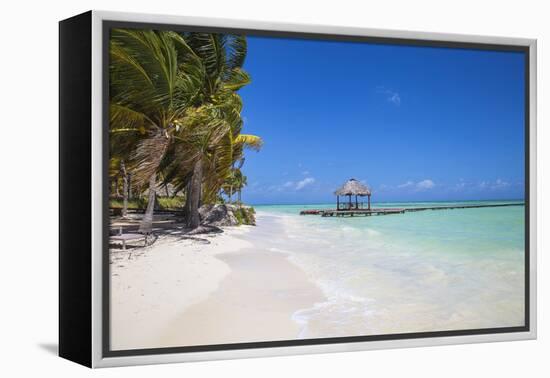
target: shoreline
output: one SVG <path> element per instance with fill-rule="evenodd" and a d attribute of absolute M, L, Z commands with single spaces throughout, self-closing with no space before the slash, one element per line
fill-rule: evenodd
<path fill-rule="evenodd" d="M 201 235 L 193 240 L 167 236 L 150 247 L 127 251 L 111 251 L 111 346 L 113 350 L 134 349 L 295 339 L 300 336 L 301 326 L 294 318 L 295 313 L 326 300 L 320 288 L 307 277 L 306 273 L 290 260 L 286 254 L 256 247 L 252 241 L 257 238 L 252 235 L 258 229 L 253 226 L 223 227 L 223 234 Z"/>
<path fill-rule="evenodd" d="M 308 280 L 304 272 L 294 264 L 289 261 L 285 255 L 274 252 L 248 250 L 243 252 L 222 254 L 218 257 L 230 267 L 231 271 L 221 282 L 219 288 L 202 301 L 189 307 L 180 317 L 171 324 L 162 339 L 162 346 L 175 346 L 236 343 L 286 340 L 299 338 L 301 325 L 294 320 L 294 314 L 302 309 L 307 308 L 324 299 L 322 292 L 317 286 Z"/>
<path fill-rule="evenodd" d="M 438 212 L 415 213 L 416 222 L 396 222 L 398 218 L 383 217 L 331 220 L 314 217 L 303 217 L 285 210 L 257 209 L 257 226 L 224 227 L 222 234 L 199 235 L 191 240 L 172 235 L 162 238 L 150 247 L 127 253 L 113 252 L 112 257 L 124 257 L 112 263 L 112 346 L 113 350 L 283 340 L 309 338 L 486 328 L 520 325 L 523 321 L 523 263 L 519 239 L 509 241 L 492 232 L 493 219 L 514 221 L 517 210 L 505 207 L 497 213 L 492 210 L 483 217 L 460 209 L 450 217 Z M 426 244 L 417 231 L 425 228 L 435 235 L 445 235 Z M 479 235 L 480 227 L 488 237 L 472 244 L 467 231 Z"/>

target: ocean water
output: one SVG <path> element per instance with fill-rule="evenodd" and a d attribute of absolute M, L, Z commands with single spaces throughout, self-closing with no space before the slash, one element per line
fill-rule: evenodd
<path fill-rule="evenodd" d="M 319 285 L 327 297 L 326 301 L 296 312 L 292 317 L 301 327 L 300 337 L 306 338 L 417 332 L 520 326 L 524 324 L 524 206 L 423 211 L 394 215 L 344 218 L 299 215 L 300 210 L 311 208 L 333 208 L 334 204 L 320 205 L 281 205 L 257 206 L 259 236 L 268 250 L 287 254 L 289 259 L 303 270 L 311 281 Z M 457 202 L 433 203 L 395 203 L 373 204 L 373 207 L 404 207 L 449 205 Z"/>

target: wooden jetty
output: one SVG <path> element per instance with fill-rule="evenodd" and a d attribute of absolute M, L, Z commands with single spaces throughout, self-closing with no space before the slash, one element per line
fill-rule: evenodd
<path fill-rule="evenodd" d="M 407 212 L 414 212 L 432 210 L 444 210 L 461 209 L 478 208 L 497 207 L 520 206 L 525 206 L 524 202 L 515 202 L 513 203 L 477 204 L 467 205 L 462 204 L 438 206 L 419 207 L 399 208 L 382 208 L 360 209 L 339 210 L 337 209 L 309 209 L 300 211 L 300 215 L 320 215 L 324 217 L 342 216 L 343 217 L 382 215 L 399 214 L 403 214 Z"/>
<path fill-rule="evenodd" d="M 402 214 L 407 210 L 403 208 L 373 208 L 371 209 L 363 209 L 341 210 L 331 209 L 323 210 L 319 210 L 317 213 L 323 217 L 342 216 L 351 216 L 349 217 L 358 216 L 386 215 L 393 214 Z"/>
<path fill-rule="evenodd" d="M 526 204 L 523 202 L 516 202 L 512 203 L 507 203 L 483 204 L 461 205 L 438 206 L 428 207 L 421 207 L 407 208 L 406 211 L 409 212 L 419 211 L 432 210 L 439 210 L 462 209 L 476 208 L 499 207 L 519 206 L 523 206 Z"/>

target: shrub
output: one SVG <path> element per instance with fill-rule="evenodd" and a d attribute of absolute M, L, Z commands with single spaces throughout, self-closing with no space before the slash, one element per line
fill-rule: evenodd
<path fill-rule="evenodd" d="M 177 210 L 181 210 L 183 207 L 185 203 L 185 198 L 181 196 L 176 196 L 178 197 L 159 197 L 157 198 L 159 206 L 163 209 Z"/>
<path fill-rule="evenodd" d="M 128 209 L 142 209 L 146 208 L 147 204 L 147 200 L 144 198 L 133 198 L 135 199 L 128 200 Z M 110 199 L 110 208 L 117 209 L 121 209 L 123 206 L 123 200 L 121 199 Z"/>
<path fill-rule="evenodd" d="M 250 207 L 240 206 L 235 209 L 234 213 L 235 217 L 237 220 L 239 225 L 255 225 L 255 211 L 253 207 Z"/>
<path fill-rule="evenodd" d="M 157 204 L 161 209 L 172 210 L 181 210 L 185 203 L 185 197 L 179 196 L 175 197 L 157 197 Z M 148 199 L 144 197 L 145 198 L 135 198 L 128 201 L 128 209 L 141 209 L 143 210 L 147 208 Z M 117 209 L 121 209 L 123 206 L 123 199 L 110 199 L 110 208 Z"/>

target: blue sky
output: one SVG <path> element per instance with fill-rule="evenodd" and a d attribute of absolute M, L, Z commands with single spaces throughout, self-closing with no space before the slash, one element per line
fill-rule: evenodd
<path fill-rule="evenodd" d="M 243 201 L 254 204 L 291 203 L 317 203 L 334 201 L 333 191 L 351 177 L 366 182 L 373 190 L 373 201 L 449 200 L 472 199 L 523 199 L 524 171 L 524 62 L 522 53 L 470 50 L 276 38 L 248 37 L 249 48 L 245 68 L 252 76 L 252 83 L 240 91 L 243 101 L 244 132 L 260 135 L 265 143 L 261 152 L 247 152 L 243 171 L 248 177 L 248 186 L 243 192 Z"/>

